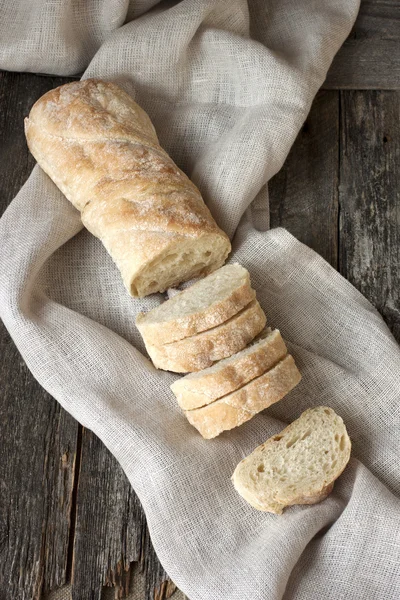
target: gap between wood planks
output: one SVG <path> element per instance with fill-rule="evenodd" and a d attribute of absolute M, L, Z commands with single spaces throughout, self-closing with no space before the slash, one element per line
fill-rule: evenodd
<path fill-rule="evenodd" d="M 78 423 L 77 426 L 77 432 L 76 453 L 73 468 L 73 474 L 74 472 L 71 501 L 70 523 L 67 556 L 66 573 L 65 577 L 67 582 L 72 580 L 73 562 L 73 555 L 75 538 L 76 520 L 77 499 L 78 487 L 81 459 L 83 426 Z"/>
<path fill-rule="evenodd" d="M 271 226 L 284 226 L 298 238 L 320 254 L 362 292 L 381 313 L 398 341 L 400 340 L 399 279 L 398 273 L 400 238 L 400 177 L 397 167 L 400 157 L 400 91 L 348 91 L 322 91 L 317 95 L 310 113 L 282 169 L 269 184 Z"/>

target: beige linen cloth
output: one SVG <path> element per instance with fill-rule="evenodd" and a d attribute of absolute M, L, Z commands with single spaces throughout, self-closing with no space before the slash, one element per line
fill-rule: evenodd
<path fill-rule="evenodd" d="M 85 72 L 84 77 L 97 76 L 120 83 L 151 116 L 163 146 L 198 185 L 217 222 L 233 237 L 232 259 L 247 267 L 270 324 L 282 330 L 304 378 L 289 397 L 241 427 L 205 442 L 180 413 L 169 387 L 176 375 L 156 371 L 149 362 L 134 323 L 136 313 L 162 302 L 161 294 L 139 301 L 128 297 L 115 266 L 99 241 L 83 230 L 78 213 L 37 166 L 0 221 L 1 262 L 0 267 L 1 316 L 34 376 L 73 416 L 99 436 L 121 464 L 144 507 L 156 552 L 173 581 L 193 600 L 398 600 L 400 596 L 400 390 L 400 351 L 376 309 L 321 258 L 282 229 L 268 231 L 267 182 L 281 167 L 334 55 L 350 31 L 358 9 L 357 0 L 253 0 L 187 0 L 150 9 L 156 2 L 39 0 L 28 3 L 19 0 L 3 4 L 0 26 L 0 68 L 62 74 Z M 234 490 L 230 478 L 238 461 L 309 406 L 329 404 L 344 418 L 353 442 L 353 458 L 328 499 L 319 505 L 290 508 L 280 517 L 255 511 Z"/>

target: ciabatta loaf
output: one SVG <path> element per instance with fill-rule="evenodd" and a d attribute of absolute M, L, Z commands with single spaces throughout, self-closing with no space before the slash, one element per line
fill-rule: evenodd
<path fill-rule="evenodd" d="M 185 414 L 188 420 L 200 433 L 206 439 L 214 438 L 222 432 L 241 425 L 269 406 L 279 401 L 299 383 L 301 376 L 291 355 L 287 355 L 284 359 L 279 362 L 275 367 L 234 392 L 217 400 L 210 404 L 198 409 L 186 411 Z"/>
<path fill-rule="evenodd" d="M 199 372 L 189 374 L 173 383 L 171 387 L 182 409 L 191 410 L 207 405 L 241 387 L 270 369 L 287 354 L 287 348 L 278 330 L 266 329 L 246 348 L 230 357 L 222 360 L 210 367 Z"/>
<path fill-rule="evenodd" d="M 349 461 L 351 450 L 351 442 L 342 419 L 330 408 L 322 406 L 307 410 L 293 423 L 258 447 L 246 458 L 239 463 L 232 477 L 235 488 L 251 505 L 259 510 L 280 514 L 285 507 L 297 504 L 313 504 L 321 501 L 332 491 L 334 482 L 342 472 Z"/>
<path fill-rule="evenodd" d="M 101 240 L 120 270 L 125 286 L 132 295 L 142 297 L 214 271 L 223 264 L 230 250 L 230 242 L 225 233 L 218 228 L 196 187 L 159 145 L 156 133 L 148 115 L 135 103 L 131 97 L 115 84 L 99 80 L 88 79 L 84 81 L 69 83 L 47 93 L 35 103 L 25 123 L 25 131 L 29 148 L 39 164 L 76 208 L 81 212 L 82 221 L 89 231 Z"/>
<path fill-rule="evenodd" d="M 155 366 L 160 369 L 176 372 L 187 372 L 198 371 L 210 366 L 216 361 L 231 355 L 245 347 L 264 327 L 266 323 L 266 317 L 256 299 L 238 313 L 220 325 L 190 337 L 185 338 L 179 341 L 158 346 L 146 344 L 147 350 Z"/>
<path fill-rule="evenodd" d="M 255 292 L 251 287 L 249 274 L 247 270 L 237 263 L 230 265 L 226 265 L 204 278 L 147 313 L 139 313 L 136 320 L 136 324 L 145 342 L 149 344 L 160 345 L 180 340 L 216 326 L 226 321 L 251 302 L 255 297 Z"/>

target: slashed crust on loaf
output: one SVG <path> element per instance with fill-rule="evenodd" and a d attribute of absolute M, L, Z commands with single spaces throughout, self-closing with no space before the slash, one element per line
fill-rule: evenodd
<path fill-rule="evenodd" d="M 288 393 L 300 382 L 301 376 L 291 355 L 288 355 L 273 368 L 244 386 L 228 395 L 221 398 L 206 406 L 194 410 L 186 411 L 185 414 L 190 423 L 199 431 L 203 438 L 208 439 L 214 438 L 224 431 L 232 429 L 241 425 L 266 408 L 282 399 Z"/>
<path fill-rule="evenodd" d="M 149 344 L 160 345 L 180 340 L 214 327 L 226 321 L 241 310 L 255 298 L 255 292 L 251 287 L 248 270 L 236 263 L 230 265 L 226 265 L 176 295 L 147 313 L 139 313 L 136 319 L 136 324 L 145 342 Z"/>
<path fill-rule="evenodd" d="M 50 91 L 36 102 L 25 122 L 25 131 L 29 148 L 39 164 L 76 208 L 81 211 L 82 221 L 89 231 L 101 240 L 120 270 L 126 287 L 133 296 L 144 296 L 157 291 L 162 291 L 183 281 L 208 274 L 223 264 L 230 250 L 230 243 L 225 233 L 218 228 L 196 187 L 160 146 L 153 126 L 147 114 L 118 85 L 100 80 L 89 79 L 84 81 L 70 83 Z"/>
<path fill-rule="evenodd" d="M 155 366 L 160 369 L 176 372 L 187 372 L 198 371 L 210 366 L 216 361 L 231 355 L 243 348 L 263 329 L 266 323 L 266 317 L 257 300 L 253 300 L 250 304 L 228 320 L 218 326 L 182 340 L 160 346 L 146 344 L 147 350 Z"/>
<path fill-rule="evenodd" d="M 342 419 L 331 408 L 322 406 L 306 410 L 296 421 L 258 447 L 236 467 L 232 478 L 235 488 L 247 502 L 259 510 L 280 514 L 286 506 L 301 504 L 314 504 L 326 498 L 333 489 L 334 482 L 342 472 L 349 461 L 351 450 L 351 442 Z"/>
<path fill-rule="evenodd" d="M 207 405 L 220 398 L 240 388 L 252 380 L 260 376 L 270 369 L 287 354 L 287 348 L 278 330 L 266 329 L 248 346 L 243 350 L 228 358 L 222 360 L 207 369 L 194 373 L 189 374 L 175 381 L 171 386 L 181 408 L 185 410 L 192 410 Z"/>

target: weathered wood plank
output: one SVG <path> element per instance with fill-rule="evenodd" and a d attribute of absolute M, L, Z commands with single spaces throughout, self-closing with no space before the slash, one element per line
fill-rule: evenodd
<path fill-rule="evenodd" d="M 0 162 L 2 170 L 2 177 L 0 177 L 0 192 L 1 214 L 25 182 L 35 164 L 35 160 L 29 152 L 25 140 L 23 119 L 28 114 L 31 107 L 36 100 L 50 89 L 67 82 L 71 79 L 59 77 L 41 77 L 31 74 L 22 74 L 0 71 Z"/>
<path fill-rule="evenodd" d="M 336 268 L 337 262 L 338 181 L 339 135 L 339 93 L 334 91 L 318 93 L 310 113 L 290 152 L 283 168 L 269 183 L 270 215 L 271 227 L 284 226 L 301 241 L 314 249 Z"/>
<path fill-rule="evenodd" d="M 144 600 L 147 598 L 151 598 L 151 600 L 158 600 L 161 598 L 170 598 L 173 600 L 189 600 L 182 592 L 176 589 L 171 582 L 165 582 L 162 587 L 166 586 L 170 588 L 166 595 L 160 596 L 160 592 L 163 593 L 166 591 L 161 588 L 153 594 L 149 595 L 149 587 L 147 575 L 142 563 L 134 563 L 131 566 L 133 584 L 131 584 L 127 600 Z M 101 600 L 115 600 L 115 593 L 113 588 L 103 588 Z"/>
<path fill-rule="evenodd" d="M 142 559 L 141 568 L 144 572 L 146 585 L 145 593 L 143 596 L 143 600 L 164 600 L 170 598 L 177 589 L 164 570 L 159 561 L 155 553 L 152 545 L 147 527 L 142 540 Z M 177 595 L 183 595 L 180 591 Z"/>
<path fill-rule="evenodd" d="M 140 504 L 119 464 L 93 433 L 84 429 L 82 440 L 82 450 L 77 499 L 72 581 L 72 600 L 101 600 L 103 585 L 117 586 L 119 598 L 125 597 L 130 589 L 142 584 L 134 579 L 140 572 L 144 577 L 143 600 L 161 600 L 168 597 L 176 589 L 169 581 L 157 558 L 151 545 L 145 520 Z M 139 561 L 139 571 L 135 565 Z"/>
<path fill-rule="evenodd" d="M 121 596 L 127 591 L 131 574 L 130 562 L 139 560 L 140 568 L 145 577 L 146 598 L 167 598 L 175 589 L 160 565 L 152 548 L 143 514 L 140 505 L 119 465 L 97 438 L 90 431 L 84 431 L 82 442 L 83 461 L 79 492 L 74 492 L 79 510 L 76 531 L 69 531 L 71 511 L 74 522 L 75 507 L 71 507 L 72 487 L 79 426 L 38 385 L 23 364 L 7 333 L 1 328 L 1 347 L 4 365 L 0 369 L 0 379 L 7 389 L 18 391 L 22 409 L 28 398 L 43 419 L 42 429 L 27 432 L 31 418 L 29 411 L 19 418 L 19 430 L 11 417 L 16 408 L 13 396 L 5 392 L 1 396 L 1 414 L 12 429 L 4 431 L 4 448 L 0 450 L 0 480 L 5 482 L 2 488 L 9 491 L 0 497 L 0 510 L 5 519 L 0 528 L 6 537 L 0 536 L 0 554 L 3 548 L 5 561 L 1 560 L 0 583 L 4 582 L 10 590 L 13 600 L 31 598 L 42 589 L 46 591 L 65 584 L 74 561 L 74 596 L 81 599 L 98 597 L 104 583 L 117 585 Z M 34 101 L 49 89 L 66 82 L 70 79 L 0 72 L 0 155 L 5 175 L 0 181 L 0 195 L 2 212 L 24 183 L 35 163 L 27 148 L 23 130 L 23 121 Z M 13 432 L 22 445 L 26 440 L 26 456 L 23 451 L 10 455 Z M 6 541 L 9 527 L 24 531 L 21 540 Z M 68 541 L 70 536 L 77 557 L 68 556 Z M 45 479 L 37 478 L 37 473 L 46 467 L 49 472 Z M 17 477 L 13 477 L 15 461 L 22 461 Z M 17 513 L 17 507 L 26 506 L 25 517 L 20 521 L 21 510 Z M 50 440 L 40 455 L 45 433 Z M 13 560 L 14 572 L 9 571 L 7 560 Z M 25 480 L 24 473 L 25 467 L 33 478 Z M 19 551 L 28 565 L 20 565 Z M 59 466 L 58 445 L 63 449 Z M 16 508 L 13 498 L 21 495 Z M 29 552 L 23 540 L 30 540 Z"/>
<path fill-rule="evenodd" d="M 341 88 L 354 89 L 400 89 L 400 3 L 396 0 L 362 0 L 360 12 L 350 36 L 339 51 L 333 62 L 323 87 L 327 89 L 337 89 Z"/>
<path fill-rule="evenodd" d="M 129 588 L 130 563 L 140 559 L 141 536 L 143 517 L 127 479 L 116 461 L 92 432 L 83 429 L 81 464 L 78 486 L 72 579 L 72 600 L 100 600 L 102 587 L 106 584 L 121 586 L 121 591 L 126 592 Z"/>
<path fill-rule="evenodd" d="M 39 598 L 42 592 L 62 585 L 67 581 L 69 531 L 76 448 L 77 424 L 34 380 L 2 324 L 0 330 L 0 354 L 2 358 L 0 369 L 1 392 L 0 399 L 0 421 L 2 425 L 2 439 L 0 453 L 0 596 L 6 600 L 30 600 Z"/>
<path fill-rule="evenodd" d="M 35 382 L 2 324 L 0 322 L 0 419 L 2 431 L 0 452 L 0 596 L 8 600 L 31 600 L 39 597 L 41 592 L 64 584 L 67 580 L 68 564 L 69 529 L 72 507 L 71 503 L 78 427 L 76 422 Z M 28 176 L 34 163 L 27 150 L 23 130 L 23 119 L 35 99 L 59 83 L 57 79 L 22 75 L 0 73 L 0 161 L 2 165 L 2 176 L 0 180 L 0 213 L 2 213 Z"/>
<path fill-rule="evenodd" d="M 340 207 L 340 272 L 363 293 L 382 314 L 398 341 L 400 341 L 400 195 L 400 91 L 346 91 L 341 93 L 342 118 L 341 124 L 340 179 L 339 203 Z"/>

